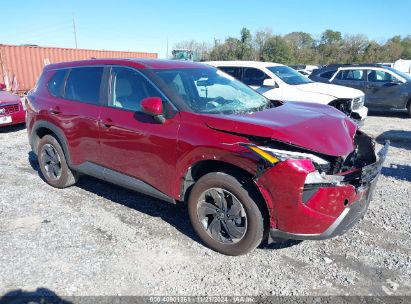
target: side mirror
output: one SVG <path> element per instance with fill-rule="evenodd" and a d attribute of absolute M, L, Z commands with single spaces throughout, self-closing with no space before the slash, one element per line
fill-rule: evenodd
<path fill-rule="evenodd" d="M 162 99 L 158 97 L 147 97 L 141 101 L 141 108 L 143 112 L 144 113 L 153 117 L 157 122 L 161 124 L 165 122 L 165 118 L 163 114 L 163 108 Z"/>
<path fill-rule="evenodd" d="M 1 91 L 6 89 L 6 85 L 4 83 L 0 83 L 0 91 Z"/>
<path fill-rule="evenodd" d="M 265 79 L 263 82 L 263 86 L 266 87 L 274 87 L 274 88 L 278 87 L 278 86 L 274 80 L 270 78 L 269 79 Z"/>

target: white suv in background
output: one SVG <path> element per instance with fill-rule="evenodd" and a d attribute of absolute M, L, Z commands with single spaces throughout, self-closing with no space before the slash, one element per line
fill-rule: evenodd
<path fill-rule="evenodd" d="M 368 112 L 368 108 L 364 106 L 364 93 L 359 90 L 336 85 L 314 82 L 291 68 L 287 66 L 275 63 L 265 62 L 241 61 L 215 61 L 206 63 L 213 66 L 238 79 L 271 100 L 310 102 L 324 104 L 335 107 L 345 113 L 353 119 L 362 122 L 367 116 Z"/>

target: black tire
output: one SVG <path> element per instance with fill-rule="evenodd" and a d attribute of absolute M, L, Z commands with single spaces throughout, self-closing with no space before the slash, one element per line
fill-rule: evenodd
<path fill-rule="evenodd" d="M 259 197 L 253 187 L 246 183 L 242 183 L 234 177 L 224 173 L 219 172 L 207 174 L 198 180 L 193 187 L 189 197 L 188 206 L 188 210 L 191 222 L 194 229 L 203 242 L 212 249 L 226 255 L 236 256 L 245 254 L 255 249 L 262 241 L 265 234 L 266 216 L 263 208 L 258 205 L 259 201 Z M 217 191 L 214 189 L 218 189 L 219 193 L 224 195 L 225 206 L 231 205 L 231 209 L 226 207 L 226 214 L 222 215 L 224 207 L 219 212 L 200 219 L 202 210 L 209 209 L 210 204 L 206 201 L 212 197 L 205 194 Z M 219 227 L 218 240 L 213 236 L 210 228 L 214 220 L 219 221 Z M 229 219 L 230 215 L 229 212 L 234 209 L 237 211 L 237 219 Z M 230 235 L 229 230 L 233 231 L 233 224 L 238 237 L 237 240 Z M 238 213 L 238 202 L 242 205 L 241 212 Z M 231 228 L 227 229 L 228 221 Z M 234 208 L 234 200 L 236 203 L 236 208 Z M 208 228 L 204 226 L 208 224 Z"/>
<path fill-rule="evenodd" d="M 38 150 L 38 154 L 39 166 L 43 177 L 46 182 L 52 186 L 56 188 L 65 188 L 74 185 L 78 180 L 78 175 L 69 168 L 62 148 L 59 142 L 54 136 L 50 135 L 46 135 L 39 140 Z"/>
<path fill-rule="evenodd" d="M 411 101 L 410 99 L 407 105 L 407 112 L 409 117 L 411 117 Z"/>

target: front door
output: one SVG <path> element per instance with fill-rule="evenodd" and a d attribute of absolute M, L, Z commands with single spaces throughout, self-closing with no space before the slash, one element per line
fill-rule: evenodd
<path fill-rule="evenodd" d="M 401 86 L 403 85 L 402 82 L 397 79 L 389 73 L 385 72 L 381 70 L 367 70 L 367 78 L 368 80 L 365 86 L 364 91 L 366 95 L 366 105 L 370 107 L 402 108 L 404 107 L 404 102 L 403 102 Z"/>
<path fill-rule="evenodd" d="M 244 83 L 266 97 L 271 100 L 282 100 L 284 97 L 280 89 L 279 88 L 267 87 L 263 86 L 264 80 L 272 78 L 265 73 L 266 72 L 256 68 L 248 67 L 244 69 L 243 83 Z"/>
<path fill-rule="evenodd" d="M 102 156 L 105 167 L 138 179 L 148 184 L 166 194 L 170 194 L 174 177 L 176 158 L 176 146 L 180 117 L 176 111 L 173 112 L 171 106 L 157 89 L 137 70 L 124 67 L 112 67 L 111 72 L 111 87 L 108 104 L 101 112 L 101 128 L 100 135 Z M 140 106 L 141 101 L 147 97 L 159 97 L 163 99 L 167 118 L 164 124 L 157 123 L 150 115 L 142 113 Z"/>

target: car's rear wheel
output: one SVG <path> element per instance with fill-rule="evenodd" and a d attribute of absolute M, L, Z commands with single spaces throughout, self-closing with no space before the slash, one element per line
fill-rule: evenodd
<path fill-rule="evenodd" d="M 40 139 L 38 150 L 38 156 L 40 169 L 43 176 L 47 183 L 54 187 L 59 188 L 63 188 L 68 187 L 73 185 L 77 182 L 78 178 L 77 174 L 68 167 L 66 159 L 62 148 L 58 141 L 54 136 L 50 135 L 46 135 Z"/>
<path fill-rule="evenodd" d="M 253 188 L 246 184 L 241 184 L 239 180 L 232 176 L 224 173 L 209 173 L 198 180 L 191 191 L 188 204 L 188 208 L 190 219 L 194 229 L 204 243 L 211 248 L 221 253 L 228 255 L 240 255 L 245 254 L 256 248 L 261 242 L 264 236 L 264 215 L 261 209 L 258 205 L 258 197 Z"/>

